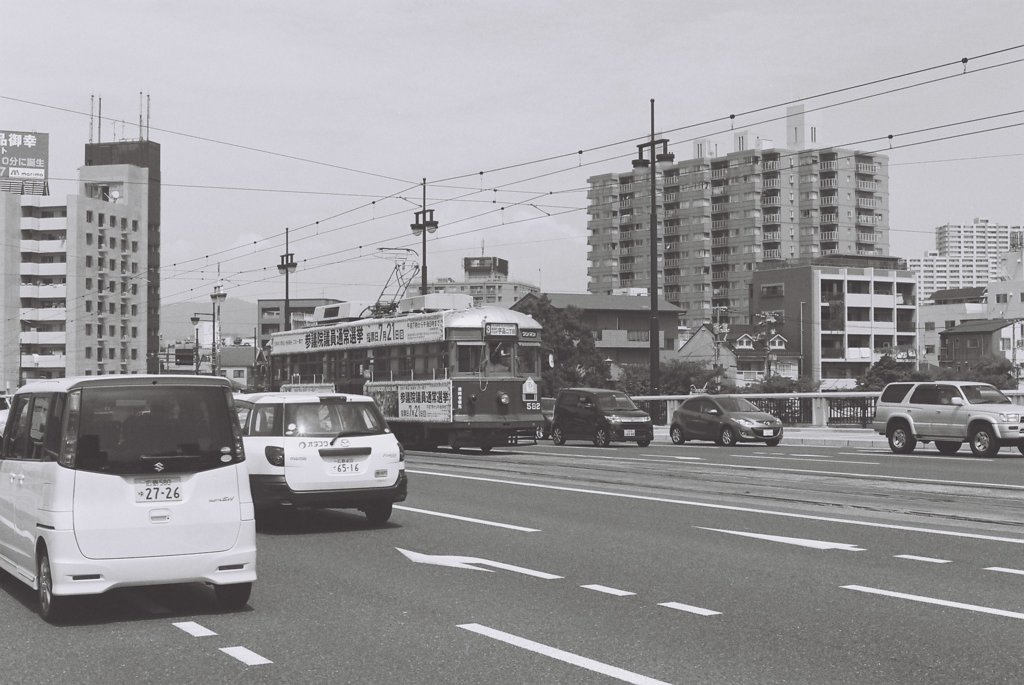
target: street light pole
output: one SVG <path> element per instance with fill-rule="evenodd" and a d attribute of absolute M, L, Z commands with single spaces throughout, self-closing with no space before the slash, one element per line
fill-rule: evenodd
<path fill-rule="evenodd" d="M 202 318 L 206 316 L 212 316 L 212 313 L 200 312 L 194 312 L 190 319 L 191 322 L 195 329 L 195 374 L 199 376 L 201 368 L 201 348 L 199 338 L 199 324 Z M 211 336 L 211 345 L 215 335 L 215 334 Z M 212 356 L 211 358 L 211 370 L 212 368 Z"/>
<path fill-rule="evenodd" d="M 425 296 L 427 293 L 427 278 L 426 241 L 427 233 L 435 233 L 438 227 L 438 222 L 434 220 L 433 215 L 434 210 L 426 208 L 426 178 L 422 178 L 422 209 L 415 212 L 415 220 L 411 227 L 413 233 L 416 237 L 422 235 L 421 272 L 421 279 L 420 294 Z"/>
<path fill-rule="evenodd" d="M 649 142 L 638 144 L 638 158 L 632 162 L 634 168 L 650 167 L 650 289 L 650 339 L 649 344 L 650 364 L 650 394 L 657 395 L 660 382 L 660 345 L 659 337 L 660 327 L 658 307 L 658 240 L 657 217 L 656 178 L 657 163 L 662 162 L 668 163 L 674 161 L 674 154 L 667 151 L 668 139 L 655 139 L 654 98 L 650 102 L 650 114 L 651 130 Z M 644 148 L 650 150 L 649 159 L 644 158 Z M 656 148 L 660 143 L 663 152 L 657 153 Z"/>
<path fill-rule="evenodd" d="M 297 265 L 294 260 L 294 254 L 289 251 L 289 228 L 286 227 L 286 252 L 280 256 L 280 262 L 277 267 L 280 273 L 284 275 L 285 279 L 284 320 L 282 331 L 288 331 L 291 329 L 290 322 L 290 304 L 289 277 L 296 269 Z"/>
<path fill-rule="evenodd" d="M 217 319 L 220 305 L 226 297 L 226 293 L 221 290 L 222 286 L 218 284 L 214 287 L 214 291 L 211 295 L 212 307 L 213 335 L 211 358 L 211 369 L 212 375 L 218 375 L 218 342 Z"/>

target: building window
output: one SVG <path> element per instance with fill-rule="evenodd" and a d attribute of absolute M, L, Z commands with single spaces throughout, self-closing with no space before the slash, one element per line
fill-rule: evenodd
<path fill-rule="evenodd" d="M 1008 293 L 996 293 L 996 303 L 1008 303 Z"/>
<path fill-rule="evenodd" d="M 650 330 L 627 330 L 627 340 L 633 342 L 650 341 Z"/>
<path fill-rule="evenodd" d="M 966 347 L 970 349 L 979 348 L 979 341 L 975 338 L 968 338 L 966 341 Z"/>
<path fill-rule="evenodd" d="M 86 233 L 86 237 L 85 235 L 87 245 L 92 245 L 93 243 L 93 235 L 90 233 Z"/>
<path fill-rule="evenodd" d="M 925 353 L 928 354 L 934 354 L 935 352 L 935 345 L 926 345 L 925 348 Z"/>
<path fill-rule="evenodd" d="M 934 331 L 935 329 L 935 322 L 932 322 L 928 321 L 930 322 L 925 322 L 924 326 L 924 330 L 927 331 Z"/>
<path fill-rule="evenodd" d="M 136 220 L 132 220 L 132 231 L 138 231 L 138 221 Z"/>
<path fill-rule="evenodd" d="M 92 278 L 86 278 L 85 281 L 85 287 L 88 291 L 92 289 Z"/>
<path fill-rule="evenodd" d="M 954 320 L 946 320 L 944 326 L 947 330 L 956 326 L 956 321 Z"/>
<path fill-rule="evenodd" d="M 90 324 L 86 324 L 85 327 L 85 334 L 87 335 L 91 335 L 92 333 L 92 325 Z"/>
<path fill-rule="evenodd" d="M 87 359 L 91 359 L 92 357 L 92 348 L 87 346 L 84 351 L 85 351 L 85 358 Z"/>
<path fill-rule="evenodd" d="M 766 297 L 784 297 L 784 284 L 779 283 L 777 284 L 765 284 L 761 285 L 761 296 Z"/>
<path fill-rule="evenodd" d="M 91 312 L 92 310 L 92 302 L 86 299 L 85 304 L 85 311 L 87 312 Z"/>
<path fill-rule="evenodd" d="M 85 214 L 85 219 L 86 223 L 92 223 L 93 217 L 93 213 L 91 210 L 87 210 Z"/>
<path fill-rule="evenodd" d="M 245 369 L 236 369 L 232 371 L 232 378 L 239 379 L 244 379 L 245 375 Z"/>

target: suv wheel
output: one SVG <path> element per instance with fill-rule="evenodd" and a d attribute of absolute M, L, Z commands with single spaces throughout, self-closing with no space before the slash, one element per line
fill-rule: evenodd
<path fill-rule="evenodd" d="M 955 454 L 961 447 L 962 443 L 958 441 L 936 441 L 935 444 L 937 449 L 941 454 L 948 455 Z"/>
<path fill-rule="evenodd" d="M 991 428 L 983 426 L 972 431 L 969 438 L 970 445 L 971 449 L 975 456 L 982 457 L 994 457 L 999 451 L 1000 445 Z"/>
<path fill-rule="evenodd" d="M 562 430 L 560 426 L 553 426 L 551 433 L 553 444 L 557 445 L 561 445 L 565 444 L 565 437 Z"/>
<path fill-rule="evenodd" d="M 607 447 L 610 443 L 610 436 L 608 428 L 603 426 L 600 426 L 595 429 L 593 440 L 594 445 L 600 447 Z"/>
<path fill-rule="evenodd" d="M 904 454 L 912 453 L 916 446 L 916 440 L 912 434 L 907 424 L 901 421 L 894 424 L 889 428 L 888 435 L 888 440 L 890 448 L 893 453 Z"/>

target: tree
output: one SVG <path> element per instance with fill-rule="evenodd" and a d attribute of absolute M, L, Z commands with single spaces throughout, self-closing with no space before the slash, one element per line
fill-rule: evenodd
<path fill-rule="evenodd" d="M 718 373 L 714 367 L 697 362 L 678 360 L 671 360 L 662 364 L 660 368 L 660 395 L 683 395 L 691 393 L 691 387 L 702 388 L 715 388 L 715 380 Z M 616 387 L 630 395 L 650 395 L 650 381 L 649 364 L 637 363 L 622 366 L 622 374 Z"/>
<path fill-rule="evenodd" d="M 865 374 L 856 380 L 857 390 L 864 391 L 881 391 L 889 382 L 904 381 L 928 380 L 928 374 L 918 371 L 913 362 L 901 362 L 886 354 L 877 362 L 869 367 Z"/>
<path fill-rule="evenodd" d="M 1001 356 L 996 355 L 980 360 L 972 365 L 966 374 L 960 374 L 964 377 L 959 379 L 988 383 L 1002 389 L 1016 389 L 1018 384 L 1013 372 L 1014 368 L 1011 361 Z"/>
<path fill-rule="evenodd" d="M 821 381 L 814 381 L 805 376 L 795 380 L 778 375 L 771 375 L 760 382 L 740 388 L 738 392 L 751 393 L 785 393 L 808 392 L 816 392 L 820 390 Z"/>
<path fill-rule="evenodd" d="M 540 386 L 542 396 L 554 397 L 558 390 L 565 387 L 607 387 L 609 383 L 609 366 L 597 349 L 592 332 L 582 321 L 580 309 L 571 306 L 562 310 L 553 306 L 546 294 L 535 299 L 527 298 L 517 310 L 534 318 L 542 327 L 541 342 L 546 354 L 550 352 L 555 358 L 554 368 L 544 366 Z"/>

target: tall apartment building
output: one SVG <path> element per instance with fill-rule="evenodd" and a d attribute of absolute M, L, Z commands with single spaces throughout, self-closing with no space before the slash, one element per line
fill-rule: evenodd
<path fill-rule="evenodd" d="M 973 224 L 946 224 L 935 229 L 936 250 L 927 252 L 922 257 L 906 259 L 908 268 L 918 274 L 918 295 L 923 301 L 939 290 L 982 286 L 993 282 L 1014 278 L 1013 273 L 1008 272 L 1005 265 L 1005 254 L 1014 250 L 1020 252 L 1024 227 L 992 223 L 989 219 L 975 218 Z"/>
<path fill-rule="evenodd" d="M 464 277 L 461 281 L 450 278 L 444 278 L 429 282 L 427 287 L 428 293 L 463 293 L 473 297 L 474 305 L 497 304 L 508 308 L 527 294 L 540 292 L 538 286 L 519 281 L 508 280 L 509 268 L 508 261 L 502 258 L 481 256 L 463 258 Z"/>
<path fill-rule="evenodd" d="M 0 383 L 12 389 L 25 380 L 73 375 L 96 375 L 112 373 L 141 373 L 158 368 L 159 334 L 159 145 L 148 141 L 86 145 L 86 165 L 79 169 L 79 193 L 67 196 L 64 204 L 49 195 L 19 195 L 0 191 L 0 232 L 9 237 L 0 250 L 0 314 L 3 320 L 3 348 L 0 352 Z"/>
<path fill-rule="evenodd" d="M 635 166 L 633 172 L 604 174 L 588 178 L 589 292 L 605 294 L 624 288 L 650 287 L 650 173 L 656 174 L 658 281 L 664 298 L 682 308 L 682 325 L 692 329 L 706 322 L 750 324 L 750 288 L 753 273 L 761 263 L 833 255 L 883 256 L 888 254 L 888 161 L 886 156 L 833 147 L 815 148 L 817 129 L 806 125 L 801 107 L 790 107 L 787 118 L 787 148 L 775 148 L 771 141 L 755 139 L 746 131 L 733 132 L 734 151 L 720 156 L 710 140 L 695 141 L 692 159 Z"/>

